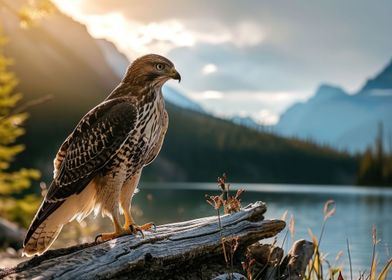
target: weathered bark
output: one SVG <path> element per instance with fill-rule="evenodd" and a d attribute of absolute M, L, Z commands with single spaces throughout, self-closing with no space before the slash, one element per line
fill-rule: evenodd
<path fill-rule="evenodd" d="M 257 266 L 254 270 L 256 275 L 259 275 L 259 279 L 271 280 L 276 279 L 280 279 L 280 274 L 279 276 L 281 260 L 283 259 L 284 251 L 279 247 L 275 246 L 272 244 L 263 244 L 257 243 L 248 247 L 248 249 L 250 254 L 250 258 L 253 258 L 256 262 Z"/>
<path fill-rule="evenodd" d="M 254 278 L 268 280 L 282 279 L 297 280 L 304 279 L 305 271 L 314 251 L 314 246 L 312 242 L 310 242 L 302 239 L 295 241 L 288 253 L 288 255 L 283 258 L 284 253 L 283 249 L 272 244 L 264 244 L 256 243 L 248 247 L 247 257 L 248 261 L 252 258 L 255 262 L 252 272 Z"/>
<path fill-rule="evenodd" d="M 247 278 L 242 274 L 237 273 L 227 274 L 228 273 L 220 275 L 213 279 L 211 280 L 247 280 Z"/>
<path fill-rule="evenodd" d="M 296 241 L 293 245 L 288 254 L 284 259 L 283 263 L 287 264 L 283 274 L 289 276 L 289 280 L 299 280 L 303 279 L 308 264 L 313 255 L 314 251 L 314 243 L 301 239 Z"/>
<path fill-rule="evenodd" d="M 260 201 L 244 208 L 240 212 L 222 217 L 222 231 L 219 230 L 217 216 L 178 223 L 158 226 L 155 233 L 147 233 L 144 239 L 133 236 L 125 236 L 100 244 L 85 244 L 69 248 L 49 251 L 43 255 L 32 259 L 0 275 L 8 279 L 32 278 L 40 276 L 46 279 L 79 279 L 82 275 L 84 279 L 101 279 L 105 278 L 116 279 L 192 279 L 211 278 L 227 271 L 222 254 L 221 238 L 238 237 L 239 246 L 235 254 L 241 254 L 245 248 L 258 240 L 274 236 L 285 227 L 285 222 L 280 220 L 264 220 L 263 214 L 266 210 L 266 205 Z M 237 261 L 235 268 L 240 267 Z"/>

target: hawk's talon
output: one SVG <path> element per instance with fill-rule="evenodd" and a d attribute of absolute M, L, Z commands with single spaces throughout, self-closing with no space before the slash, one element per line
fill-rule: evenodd
<path fill-rule="evenodd" d="M 141 229 L 137 228 L 136 231 L 136 235 L 138 231 L 139 232 L 140 232 L 142 239 L 146 238 L 145 237 L 144 233 Z"/>
<path fill-rule="evenodd" d="M 136 235 L 139 233 L 141 234 L 142 238 L 144 238 L 145 237 L 144 232 L 146 230 L 152 230 L 154 232 L 156 231 L 156 227 L 154 223 L 148 223 L 140 226 L 133 224 L 129 225 L 129 229 L 131 232 L 132 233 Z"/>
<path fill-rule="evenodd" d="M 139 231 L 141 233 L 139 234 L 143 237 L 141 238 L 144 238 L 144 234 L 142 228 L 141 230 L 138 226 L 132 225 L 131 226 L 130 224 L 129 229 L 133 235 L 134 233 L 136 236 Z"/>
<path fill-rule="evenodd" d="M 99 239 L 101 239 L 102 242 L 102 234 L 100 234 L 96 236 L 94 241 L 95 243 L 99 243 L 98 240 Z"/>
<path fill-rule="evenodd" d="M 139 231 L 142 237 L 143 238 L 144 238 L 144 234 L 142 229 L 140 229 L 140 227 L 133 224 L 132 223 L 129 227 L 129 231 L 130 230 L 132 234 L 137 235 Z"/>

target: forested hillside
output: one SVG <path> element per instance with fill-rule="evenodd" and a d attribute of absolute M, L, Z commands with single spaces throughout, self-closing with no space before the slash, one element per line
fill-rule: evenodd
<path fill-rule="evenodd" d="M 157 161 L 153 163 L 151 168 L 146 168 L 145 175 L 148 179 L 161 180 L 214 181 L 217 174 L 228 172 L 232 181 L 251 182 L 309 183 L 330 184 L 352 183 L 357 167 L 357 160 L 349 155 L 344 154 L 306 142 L 292 139 L 287 139 L 266 133 L 261 133 L 251 129 L 236 125 L 228 121 L 219 119 L 206 115 L 182 109 L 168 104 L 168 109 L 170 117 L 170 127 L 162 151 Z"/>

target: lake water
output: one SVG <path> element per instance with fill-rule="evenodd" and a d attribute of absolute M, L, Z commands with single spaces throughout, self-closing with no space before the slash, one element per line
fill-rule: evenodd
<path fill-rule="evenodd" d="M 309 227 L 315 235 L 319 236 L 323 219 L 323 207 L 325 202 L 331 199 L 335 201 L 336 214 L 327 221 L 324 235 L 321 244 L 321 251 L 326 254 L 329 261 L 334 265 L 336 256 L 341 250 L 343 254 L 338 263 L 342 263 L 344 268 L 344 275 L 348 275 L 349 267 L 346 246 L 346 238 L 349 240 L 354 275 L 354 279 L 358 279 L 358 273 L 365 270 L 369 273 L 372 251 L 372 226 L 376 225 L 379 242 L 377 249 L 381 268 L 392 255 L 392 189 L 367 188 L 348 186 L 313 186 L 291 185 L 257 184 L 232 184 L 233 189 L 244 188 L 245 192 L 241 197 L 243 206 L 259 200 L 266 202 L 268 209 L 264 217 L 271 219 L 279 219 L 287 209 L 289 219 L 292 214 L 295 220 L 295 239 L 305 238 L 311 240 L 308 234 Z M 205 201 L 204 194 L 216 195 L 220 193 L 216 184 L 198 183 L 141 183 L 139 193 L 134 197 L 132 211 L 137 224 L 154 221 L 157 225 L 214 215 L 217 213 Z M 86 221 L 84 229 L 74 223 L 65 227 L 58 240 L 53 247 L 58 247 L 92 240 L 95 235 L 102 232 L 112 231 L 112 226 L 109 219 L 98 219 L 92 222 L 91 218 Z M 290 233 L 283 249 L 287 251 L 291 245 Z M 279 234 L 278 246 L 280 245 L 285 234 L 286 229 Z M 76 232 L 78 237 L 74 237 Z"/>
<path fill-rule="evenodd" d="M 308 227 L 318 236 L 320 232 L 323 219 L 323 207 L 325 202 L 330 199 L 335 200 L 336 214 L 327 221 L 324 235 L 321 244 L 321 251 L 328 254 L 327 259 L 333 264 L 339 251 L 344 251 L 339 263 L 343 262 L 345 273 L 349 270 L 346 246 L 346 238 L 349 240 L 354 276 L 357 276 L 359 271 L 369 270 L 372 252 L 372 228 L 375 224 L 380 243 L 376 246 L 382 267 L 392 255 L 392 189 L 367 188 L 348 186 L 312 186 L 290 185 L 256 184 L 233 184 L 233 188 L 243 188 L 247 191 L 241 195 L 242 206 L 260 200 L 266 202 L 268 207 L 265 217 L 271 219 L 280 218 L 287 209 L 288 211 L 288 220 L 292 214 L 295 220 L 295 239 L 305 238 L 311 240 L 308 234 Z M 152 220 L 158 224 L 186 220 L 215 214 L 214 210 L 205 202 L 204 194 L 220 194 L 216 184 L 196 183 L 165 183 L 155 184 L 141 183 L 140 192 L 134 197 L 135 207 L 139 213 L 138 223 Z M 279 238 L 283 239 L 285 232 L 279 234 Z M 291 243 L 291 237 L 286 244 Z"/>

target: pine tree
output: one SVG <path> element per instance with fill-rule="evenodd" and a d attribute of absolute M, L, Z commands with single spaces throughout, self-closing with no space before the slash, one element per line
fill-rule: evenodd
<path fill-rule="evenodd" d="M 24 146 L 16 143 L 17 139 L 25 133 L 22 126 L 28 115 L 23 112 L 17 112 L 17 104 L 22 98 L 22 94 L 15 91 L 18 82 L 14 74 L 8 69 L 13 61 L 4 55 L 4 46 L 7 40 L 2 31 L 0 25 L 0 216 L 12 221 L 16 222 L 21 225 L 27 227 L 31 220 L 39 204 L 39 197 L 33 194 L 29 194 L 25 195 L 24 193 L 31 185 L 32 180 L 37 180 L 40 176 L 40 172 L 36 170 L 23 168 L 19 170 L 12 170 L 11 164 L 15 157 L 24 150 Z"/>
<path fill-rule="evenodd" d="M 379 123 L 377 136 L 374 145 L 374 149 L 368 148 L 362 156 L 360 161 L 359 170 L 357 177 L 357 184 L 361 185 L 376 186 L 392 186 L 392 151 L 386 152 L 386 149 L 384 149 L 384 138 L 383 127 L 382 123 Z"/>

